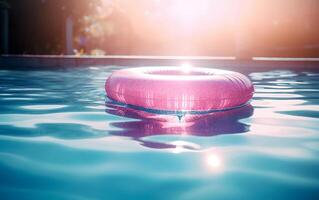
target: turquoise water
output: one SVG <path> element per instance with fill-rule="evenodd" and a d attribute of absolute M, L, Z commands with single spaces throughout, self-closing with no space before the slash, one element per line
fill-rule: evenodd
<path fill-rule="evenodd" d="M 316 199 L 319 195 L 319 73 L 300 70 L 296 71 L 287 69 L 272 71 L 266 69 L 247 73 L 255 84 L 256 93 L 251 104 L 242 108 L 200 118 L 193 123 L 147 119 L 143 119 L 132 110 L 105 105 L 104 83 L 107 76 L 118 67 L 97 67 L 70 69 L 16 71 L 0 70 L 0 199 L 68 199 L 83 200 L 106 199 L 181 199 L 185 200 L 200 199 Z"/>

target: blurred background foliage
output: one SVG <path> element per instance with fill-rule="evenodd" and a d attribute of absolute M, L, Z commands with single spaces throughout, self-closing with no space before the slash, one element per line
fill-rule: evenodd
<path fill-rule="evenodd" d="M 9 6 L 9 26 L 10 54 L 65 54 L 65 28 L 66 18 L 71 17 L 74 23 L 73 42 L 76 54 L 99 54 L 151 55 L 234 56 L 240 48 L 255 56 L 319 57 L 319 0 L 226 0 L 222 1 L 212 0 L 79 0 L 0 0 L 0 7 Z"/>

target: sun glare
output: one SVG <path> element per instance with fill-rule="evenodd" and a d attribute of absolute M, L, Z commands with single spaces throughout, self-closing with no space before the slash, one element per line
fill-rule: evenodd
<path fill-rule="evenodd" d="M 188 63 L 183 63 L 181 66 L 181 70 L 185 73 L 190 73 L 190 72 L 192 69 L 192 65 Z"/>
<path fill-rule="evenodd" d="M 214 170 L 219 169 L 222 167 L 222 162 L 220 158 L 217 154 L 213 153 L 210 153 L 206 155 L 205 160 L 206 164 L 209 168 Z"/>
<path fill-rule="evenodd" d="M 180 23 L 189 25 L 196 21 L 198 21 L 206 14 L 207 10 L 210 6 L 208 5 L 210 4 L 208 0 L 197 1 L 191 0 L 177 0 L 173 2 L 170 10 L 172 15 L 175 16 L 172 18 L 176 18 L 176 20 Z"/>

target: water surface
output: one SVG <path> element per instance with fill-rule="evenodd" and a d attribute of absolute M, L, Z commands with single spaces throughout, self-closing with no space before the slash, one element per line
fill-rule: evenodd
<path fill-rule="evenodd" d="M 117 66 L 108 67 L 70 68 L 51 70 L 36 70 L 20 71 L 0 70 L 0 199 L 73 199 L 84 200 L 107 199 L 202 199 L 316 199 L 319 193 L 319 72 L 281 69 L 276 71 L 262 70 L 247 73 L 255 84 L 256 93 L 250 106 L 198 119 L 195 123 L 164 122 L 154 119 L 141 119 L 134 111 L 123 108 L 106 107 L 104 85 L 105 79 Z"/>

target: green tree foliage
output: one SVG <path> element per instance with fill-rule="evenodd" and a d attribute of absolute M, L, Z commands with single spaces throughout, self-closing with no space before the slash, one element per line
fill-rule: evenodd
<path fill-rule="evenodd" d="M 234 56 L 238 43 L 247 43 L 254 56 L 287 56 L 291 57 L 306 56 L 319 56 L 319 29 L 316 24 L 319 17 L 319 0 L 260 0 L 256 1 L 236 0 L 215 1 L 205 0 L 167 0 L 163 1 L 153 0 L 0 0 L 0 6 L 10 4 L 10 53 L 19 54 L 25 53 L 30 54 L 63 54 L 65 50 L 65 23 L 67 17 L 72 17 L 74 24 L 74 47 L 90 54 L 93 49 L 100 49 L 109 54 L 193 55 L 210 56 Z M 238 42 L 239 35 L 244 35 L 246 39 Z"/>
<path fill-rule="evenodd" d="M 100 0 L 8 0 L 10 7 L 10 45 L 11 53 L 16 54 L 63 54 L 65 46 L 65 23 L 66 17 L 71 16 L 74 20 L 76 31 L 80 29 L 78 26 L 81 18 L 92 13 L 100 2 Z"/>
<path fill-rule="evenodd" d="M 9 4 L 8 4 L 7 0 L 0 0 L 0 9 L 4 9 L 2 8 L 6 9 L 9 8 Z"/>

